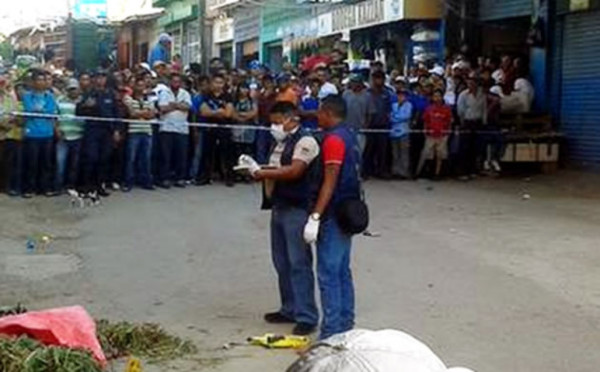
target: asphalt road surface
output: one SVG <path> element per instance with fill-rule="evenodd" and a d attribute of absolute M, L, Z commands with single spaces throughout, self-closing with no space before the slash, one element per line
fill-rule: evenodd
<path fill-rule="evenodd" d="M 353 263 L 357 295 L 357 327 L 374 329 L 393 328 L 403 330 L 426 342 L 449 366 L 461 365 L 479 372 L 509 371 L 514 372 L 597 372 L 600 364 L 600 198 L 597 192 L 598 177 L 565 172 L 536 178 L 484 179 L 469 183 L 447 182 L 368 182 L 367 189 L 372 215 L 371 231 L 382 233 L 380 237 L 354 239 Z M 231 189 L 218 185 L 169 191 L 116 193 L 97 208 L 71 209 L 68 198 L 23 200 L 0 197 L 0 306 L 21 302 L 34 309 L 81 304 L 95 317 L 119 320 L 158 322 L 166 328 L 197 343 L 201 352 L 192 360 L 178 361 L 168 365 L 146 366 L 145 371 L 283 371 L 295 358 L 294 352 L 243 347 L 223 351 L 222 344 L 269 332 L 290 332 L 290 327 L 263 324 L 262 313 L 277 309 L 278 302 L 275 278 L 270 259 L 268 236 L 268 213 L 258 211 L 260 189 L 255 185 L 241 185 Z M 47 234 L 54 237 L 47 251 L 28 256 L 24 247 L 28 235 Z"/>

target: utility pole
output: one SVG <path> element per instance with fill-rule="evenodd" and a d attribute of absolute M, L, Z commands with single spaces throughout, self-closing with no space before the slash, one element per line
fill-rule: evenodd
<path fill-rule="evenodd" d="M 201 58 L 201 67 L 206 74 L 208 71 L 209 57 L 209 53 L 211 44 L 212 34 L 212 30 L 210 22 L 207 22 L 207 8 L 206 4 L 207 0 L 198 0 L 199 27 L 200 32 Z"/>

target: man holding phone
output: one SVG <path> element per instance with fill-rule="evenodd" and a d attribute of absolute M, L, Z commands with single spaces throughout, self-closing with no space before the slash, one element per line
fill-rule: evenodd
<path fill-rule="evenodd" d="M 278 275 L 279 288 L 281 300 L 281 307 L 279 311 L 266 314 L 264 319 L 269 323 L 296 323 L 293 333 L 297 335 L 307 335 L 313 332 L 318 324 L 318 312 L 315 301 L 314 290 L 313 258 L 310 246 L 303 239 L 303 229 L 310 210 L 313 191 L 311 188 L 313 176 L 318 172 L 319 160 L 319 145 L 313 136 L 301 126 L 296 106 L 289 102 L 283 101 L 275 104 L 271 110 L 271 133 L 277 143 L 270 157 L 269 167 L 261 168 L 254 159 L 247 155 L 241 155 L 236 171 L 247 171 L 257 180 L 265 180 L 266 197 L 269 198 L 272 206 L 271 229 L 271 237 L 272 259 Z"/>

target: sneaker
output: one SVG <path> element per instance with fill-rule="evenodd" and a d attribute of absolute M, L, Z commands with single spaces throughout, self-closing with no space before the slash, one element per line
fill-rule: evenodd
<path fill-rule="evenodd" d="M 120 185 L 116 182 L 113 182 L 111 185 L 112 190 L 117 191 L 121 190 L 120 189 Z"/>
<path fill-rule="evenodd" d="M 235 184 L 234 180 L 229 179 L 229 181 L 228 179 L 225 183 L 226 187 L 234 187 L 235 185 Z"/>
<path fill-rule="evenodd" d="M 33 194 L 28 192 L 24 193 L 23 192 L 22 197 L 26 199 L 31 199 L 33 196 Z"/>
<path fill-rule="evenodd" d="M 186 182 L 182 180 L 175 182 L 174 185 L 175 187 L 180 188 L 185 188 L 186 186 Z"/>
<path fill-rule="evenodd" d="M 490 161 L 488 161 L 486 160 L 483 165 L 483 168 L 485 172 L 489 172 L 491 169 Z"/>
<path fill-rule="evenodd" d="M 150 185 L 142 186 L 142 189 L 150 191 L 153 191 L 157 189 L 151 184 Z"/>
<path fill-rule="evenodd" d="M 161 188 L 166 189 L 170 189 L 171 185 L 169 181 L 161 181 L 163 182 L 159 182 L 158 185 Z"/>
<path fill-rule="evenodd" d="M 275 312 L 271 313 L 268 313 L 264 315 L 264 319 L 267 323 L 274 324 L 279 324 L 294 323 L 296 322 L 292 319 L 284 315 L 279 312 Z"/>
<path fill-rule="evenodd" d="M 48 191 L 43 194 L 47 197 L 54 197 L 59 195 L 59 193 L 55 191 Z"/>
<path fill-rule="evenodd" d="M 110 194 L 107 189 L 106 189 L 104 184 L 100 186 L 97 191 L 97 195 L 101 197 L 106 197 L 110 196 Z"/>
<path fill-rule="evenodd" d="M 132 189 L 132 187 L 130 186 L 123 186 L 123 188 L 121 190 L 122 192 L 127 193 L 131 191 Z"/>
<path fill-rule="evenodd" d="M 201 186 L 210 185 L 212 183 L 210 179 L 201 179 L 193 182 L 194 185 L 197 186 Z"/>
<path fill-rule="evenodd" d="M 292 332 L 293 335 L 302 336 L 306 336 L 311 334 L 315 332 L 317 327 L 315 325 L 299 322 L 301 323 L 297 323 Z"/>
<path fill-rule="evenodd" d="M 500 173 L 501 171 L 501 167 L 498 161 L 494 160 L 491 163 L 491 165 L 495 172 Z"/>
<path fill-rule="evenodd" d="M 20 193 L 18 191 L 14 190 L 9 190 L 8 193 L 9 196 L 12 197 L 16 197 L 20 195 Z"/>

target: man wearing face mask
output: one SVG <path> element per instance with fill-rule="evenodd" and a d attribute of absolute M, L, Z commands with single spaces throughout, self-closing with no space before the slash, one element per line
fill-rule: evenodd
<path fill-rule="evenodd" d="M 306 130 L 301 127 L 296 107 L 291 102 L 277 102 L 270 112 L 271 132 L 277 143 L 271 154 L 269 168 L 263 169 L 248 155 L 241 155 L 236 170 L 248 171 L 255 180 L 265 180 L 266 195 L 272 203 L 271 236 L 272 259 L 277 272 L 281 302 L 280 311 L 266 314 L 264 318 L 269 323 L 296 323 L 293 333 L 297 335 L 308 335 L 314 331 L 318 323 L 318 311 L 315 304 L 314 287 L 314 276 L 312 266 L 313 259 L 311 249 L 303 239 L 303 230 L 308 217 L 310 208 L 312 175 L 317 173 L 319 149 L 317 141 Z"/>

